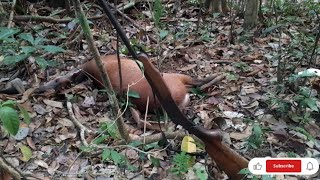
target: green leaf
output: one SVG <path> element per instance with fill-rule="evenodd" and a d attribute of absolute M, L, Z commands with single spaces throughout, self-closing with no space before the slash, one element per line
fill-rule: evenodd
<path fill-rule="evenodd" d="M 22 145 L 18 148 L 20 148 L 22 155 L 22 156 L 21 160 L 25 162 L 29 161 L 30 160 L 32 156 L 32 152 L 30 148 L 28 146 Z"/>
<path fill-rule="evenodd" d="M 11 100 L 7 100 L 3 102 L 2 101 L 1 106 L 8 106 L 13 108 L 16 104 L 16 101 Z"/>
<path fill-rule="evenodd" d="M 315 140 L 309 132 L 308 132 L 304 129 L 300 127 L 294 127 L 291 129 L 293 129 L 302 133 L 307 136 L 308 140 L 315 141 Z"/>
<path fill-rule="evenodd" d="M 243 168 L 245 169 L 241 169 L 238 173 L 239 174 L 251 174 L 250 170 L 247 168 Z"/>
<path fill-rule="evenodd" d="M 145 145 L 144 148 L 145 151 L 147 151 L 151 149 L 154 149 L 159 148 L 158 142 L 153 142 L 155 143 L 150 143 Z"/>
<path fill-rule="evenodd" d="M 58 64 L 58 62 L 54 60 L 47 60 L 47 62 L 48 66 L 53 67 L 57 66 Z"/>
<path fill-rule="evenodd" d="M 119 164 L 123 161 L 121 161 L 122 158 L 120 154 L 116 151 L 112 150 L 111 153 L 111 158 L 115 164 Z"/>
<path fill-rule="evenodd" d="M 35 47 L 31 46 L 21 46 L 22 53 L 23 51 L 24 53 L 25 54 L 29 54 L 37 50 Z"/>
<path fill-rule="evenodd" d="M 105 135 L 101 135 L 101 136 L 94 140 L 93 143 L 94 144 L 100 144 L 109 136 Z"/>
<path fill-rule="evenodd" d="M 18 114 L 16 110 L 10 107 L 5 106 L 0 108 L 0 119 L 3 123 L 3 125 L 8 132 L 13 135 L 17 134 L 18 130 L 19 130 L 20 122 Z"/>
<path fill-rule="evenodd" d="M 162 0 L 155 0 L 154 3 L 154 9 L 153 7 L 154 11 L 154 21 L 157 26 L 160 26 L 160 19 L 163 14 L 163 9 L 164 9 L 162 4 L 161 1 Z"/>
<path fill-rule="evenodd" d="M 128 95 L 129 97 L 134 98 L 140 98 L 140 96 L 138 92 L 132 91 L 129 90 Z"/>
<path fill-rule="evenodd" d="M 109 160 L 111 156 L 111 151 L 108 149 L 104 149 L 104 151 L 102 153 L 102 160 L 105 161 Z"/>
<path fill-rule="evenodd" d="M 8 56 L 4 57 L 4 60 L 3 61 L 5 65 L 10 65 L 15 64 L 26 59 L 26 58 L 30 56 L 27 54 L 20 54 L 22 55 Z"/>
<path fill-rule="evenodd" d="M 132 142 L 128 144 L 128 146 L 137 147 L 143 144 L 141 141 L 132 141 Z"/>
<path fill-rule="evenodd" d="M 46 61 L 43 57 L 36 57 L 35 59 L 37 64 L 39 65 L 41 69 L 45 69 L 48 65 L 47 59 Z"/>
<path fill-rule="evenodd" d="M 46 41 L 48 40 L 42 37 L 36 37 L 36 39 L 34 41 L 34 46 L 36 46 L 43 43 L 45 41 Z"/>
<path fill-rule="evenodd" d="M 150 160 L 153 166 L 156 167 L 160 167 L 160 159 L 156 158 L 152 156 L 150 156 Z"/>
<path fill-rule="evenodd" d="M 81 151 L 86 152 L 91 152 L 97 149 L 91 146 L 85 146 L 81 145 L 79 148 Z"/>
<path fill-rule="evenodd" d="M 118 129 L 116 123 L 112 122 L 105 122 L 107 123 L 103 123 L 101 127 L 102 131 L 106 131 L 112 138 L 116 138 L 120 136 L 119 135 Z"/>
<path fill-rule="evenodd" d="M 31 119 L 29 113 L 25 110 L 26 109 L 21 106 L 19 104 L 18 107 L 26 124 L 30 124 L 31 123 Z"/>
<path fill-rule="evenodd" d="M 262 175 L 262 180 L 274 180 L 276 178 L 271 177 L 273 176 L 267 175 Z"/>
<path fill-rule="evenodd" d="M 284 24 L 279 24 L 268 28 L 262 32 L 262 35 L 265 35 L 271 32 L 276 29 L 280 28 L 281 27 L 286 25 Z"/>
<path fill-rule="evenodd" d="M 139 166 L 129 165 L 131 164 L 126 164 L 126 169 L 131 172 L 137 172 L 139 168 L 137 167 Z"/>
<path fill-rule="evenodd" d="M 191 92 L 194 94 L 195 94 L 201 98 L 207 96 L 207 93 L 203 92 L 200 88 L 201 87 L 193 87 L 195 88 L 191 88 Z"/>
<path fill-rule="evenodd" d="M 168 35 L 169 31 L 165 30 L 160 30 L 159 37 L 160 35 L 160 39 L 163 39 Z"/>
<path fill-rule="evenodd" d="M 187 155 L 185 151 L 184 153 L 183 150 L 180 154 L 176 154 L 173 158 L 173 168 L 172 166 L 171 171 L 172 173 L 177 175 L 181 175 L 185 174 L 188 170 L 189 166 L 189 161 L 191 160 L 191 156 Z"/>
<path fill-rule="evenodd" d="M 64 52 L 66 51 L 62 48 L 58 46 L 48 45 L 44 46 L 39 46 L 42 48 L 43 48 L 44 51 L 55 54 L 56 53 Z"/>
<path fill-rule="evenodd" d="M 201 180 L 207 180 L 208 178 L 208 176 L 205 166 L 199 163 L 198 163 L 194 165 L 194 167 L 197 177 Z"/>
<path fill-rule="evenodd" d="M 317 108 L 316 100 L 313 98 L 305 98 L 304 101 L 309 108 L 314 111 L 318 111 L 318 106 Z"/>
<path fill-rule="evenodd" d="M 13 29 L 4 27 L 0 27 L 0 40 L 5 40 L 9 37 L 19 32 L 21 30 L 15 29 Z"/>
<path fill-rule="evenodd" d="M 301 58 L 303 58 L 304 54 L 302 51 L 297 50 L 295 51 L 296 57 Z"/>
<path fill-rule="evenodd" d="M 256 137 L 260 137 L 262 135 L 262 131 L 259 125 L 260 124 L 255 123 L 257 124 L 254 124 L 253 128 L 253 132 Z"/>
<path fill-rule="evenodd" d="M 19 34 L 19 37 L 24 40 L 28 42 L 32 45 L 36 45 L 34 43 L 34 37 L 29 33 L 23 33 Z"/>

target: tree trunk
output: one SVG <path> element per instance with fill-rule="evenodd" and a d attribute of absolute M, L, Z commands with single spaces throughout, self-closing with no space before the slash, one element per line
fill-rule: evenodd
<path fill-rule="evenodd" d="M 247 0 L 246 5 L 246 7 L 244 17 L 244 29 L 250 29 L 254 28 L 257 24 L 258 18 L 258 10 L 259 0 Z"/>
<path fill-rule="evenodd" d="M 223 12 L 225 14 L 229 12 L 230 10 L 227 3 L 227 0 L 221 0 L 222 13 Z"/>
<path fill-rule="evenodd" d="M 221 0 L 212 0 L 211 3 L 211 7 L 213 12 L 216 13 L 222 12 L 221 5 Z"/>
<path fill-rule="evenodd" d="M 230 11 L 230 10 L 227 4 L 227 0 L 205 0 L 204 5 L 205 8 L 207 8 L 209 13 L 221 13 L 225 14 Z"/>
<path fill-rule="evenodd" d="M 5 24 L 5 19 L 7 15 L 5 11 L 1 2 L 0 0 L 0 26 L 2 26 L 2 28 Z"/>

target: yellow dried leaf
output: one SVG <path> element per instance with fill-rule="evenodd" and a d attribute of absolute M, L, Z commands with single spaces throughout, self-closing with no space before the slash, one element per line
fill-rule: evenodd
<path fill-rule="evenodd" d="M 182 141 L 181 148 L 181 150 L 186 152 L 188 153 L 192 153 L 196 152 L 197 147 L 196 146 L 194 139 L 190 136 L 185 136 Z"/>
<path fill-rule="evenodd" d="M 28 146 L 22 145 L 18 148 L 20 148 L 22 155 L 21 159 L 20 157 L 21 160 L 26 162 L 29 161 L 32 156 L 32 152 L 30 148 Z"/>

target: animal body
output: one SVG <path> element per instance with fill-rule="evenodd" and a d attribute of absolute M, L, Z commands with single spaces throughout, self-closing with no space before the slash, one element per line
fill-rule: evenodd
<path fill-rule="evenodd" d="M 120 86 L 120 81 L 118 64 L 117 55 L 108 55 L 106 56 L 102 56 L 101 60 L 108 75 L 110 79 L 112 85 L 114 89 L 117 93 L 129 90 L 135 92 L 139 94 L 140 98 L 131 98 L 131 102 L 138 107 L 139 112 L 144 112 L 146 109 L 147 98 L 149 97 L 149 103 L 148 110 L 152 111 L 160 107 L 158 100 L 156 99 L 148 82 L 144 76 L 137 63 L 132 60 L 127 58 L 121 57 L 122 86 Z M 164 81 L 168 87 L 173 98 L 175 102 L 180 108 L 184 108 L 189 102 L 188 88 L 199 83 L 190 76 L 176 73 L 162 73 Z M 98 86 L 102 87 L 102 80 L 96 64 L 94 60 L 90 60 L 81 66 L 82 70 L 91 75 Z"/>

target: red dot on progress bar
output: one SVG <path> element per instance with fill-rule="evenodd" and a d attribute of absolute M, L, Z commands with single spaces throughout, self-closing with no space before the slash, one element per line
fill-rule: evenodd
<path fill-rule="evenodd" d="M 266 172 L 270 173 L 275 172 L 301 172 L 301 160 L 267 160 L 266 163 Z"/>

